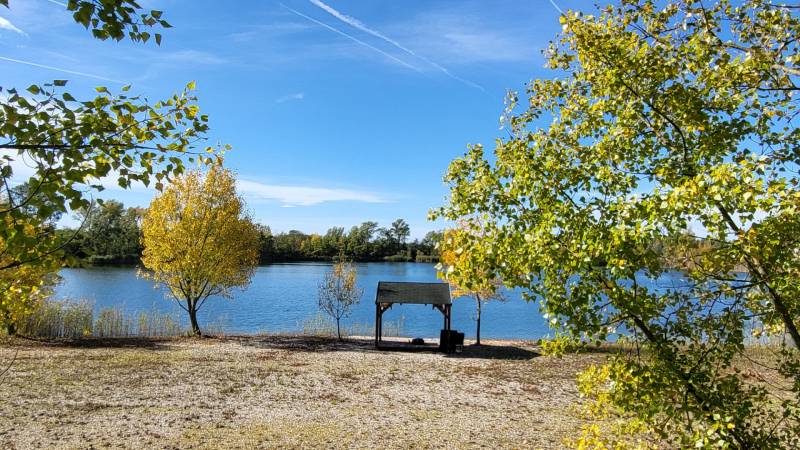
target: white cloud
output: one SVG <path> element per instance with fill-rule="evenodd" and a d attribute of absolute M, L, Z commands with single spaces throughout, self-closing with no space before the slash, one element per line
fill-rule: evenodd
<path fill-rule="evenodd" d="M 302 92 L 297 92 L 299 93 L 294 93 L 290 94 L 280 97 L 275 100 L 276 103 L 283 103 L 289 101 L 296 101 L 303 100 L 305 96 L 306 95 Z"/>
<path fill-rule="evenodd" d="M 254 181 L 241 179 L 237 181 L 237 189 L 249 200 L 260 200 L 279 201 L 284 207 L 311 206 L 327 202 L 346 201 L 369 203 L 388 203 L 387 199 L 377 194 L 365 191 L 345 189 L 316 187 L 266 184 Z"/>
<path fill-rule="evenodd" d="M 23 31 L 17 27 L 8 20 L 1 16 L 0 17 L 0 29 L 4 29 L 10 31 L 12 31 L 22 35 L 27 36 L 27 34 Z"/>
<path fill-rule="evenodd" d="M 380 194 L 363 190 L 279 184 L 268 184 L 240 178 L 237 182 L 237 190 L 249 201 L 272 201 L 279 202 L 282 207 L 314 206 L 322 203 L 344 201 L 367 203 L 388 203 L 392 201 Z M 105 191 L 118 192 L 130 192 L 150 196 L 155 195 L 154 181 L 149 186 L 145 186 L 140 182 L 135 182 L 127 189 L 119 186 L 118 182 L 119 172 L 111 171 L 107 176 L 86 180 L 85 189 L 90 192 L 89 184 L 102 186 Z M 21 159 L 15 158 L 10 162 L 14 172 L 12 180 L 13 184 L 18 184 L 37 174 L 33 164 L 27 164 Z M 11 151 L 3 150 L 0 155 L 11 154 Z"/>

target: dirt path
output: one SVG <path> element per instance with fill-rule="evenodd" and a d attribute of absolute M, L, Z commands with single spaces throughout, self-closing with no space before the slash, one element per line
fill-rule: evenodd
<path fill-rule="evenodd" d="M 18 340 L 0 346 L 0 366 L 5 366 L 18 349 L 17 359 L 0 384 L 0 448 L 62 447 L 195 448 L 353 447 L 358 448 L 560 448 L 564 436 L 575 434 L 579 421 L 572 405 L 577 399 L 575 372 L 604 356 L 588 354 L 559 359 L 541 356 L 522 343 L 497 342 L 450 357 L 435 353 L 375 351 L 368 340 L 343 343 L 321 338 L 282 336 L 207 339 L 91 341 L 72 345 L 47 345 Z"/>

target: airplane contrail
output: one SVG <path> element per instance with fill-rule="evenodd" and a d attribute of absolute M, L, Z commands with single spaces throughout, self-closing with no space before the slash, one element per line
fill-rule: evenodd
<path fill-rule="evenodd" d="M 46 69 L 60 72 L 75 75 L 121 84 L 125 84 L 124 82 L 117 80 L 104 77 L 97 75 L 51 66 L 7 57 L 3 56 L 0 56 L 0 60 Z"/>
<path fill-rule="evenodd" d="M 564 11 L 556 4 L 554 0 L 549 0 L 549 1 L 551 4 L 559 13 L 564 14 Z"/>
<path fill-rule="evenodd" d="M 395 40 L 369 27 L 358 19 L 344 14 L 330 6 L 319 0 L 309 0 L 311 3 L 327 12 L 334 17 L 343 22 L 380 39 L 390 44 L 412 56 L 420 59 L 443 73 L 453 79 L 485 92 L 484 88 L 476 83 L 457 76 L 453 74 L 446 68 L 404 46 Z"/>
<path fill-rule="evenodd" d="M 3 29 L 15 32 L 22 35 L 27 36 L 27 33 L 26 33 L 17 27 L 12 23 L 8 20 L 1 16 L 0 17 L 0 29 Z"/>
<path fill-rule="evenodd" d="M 297 11 L 281 3 L 280 4 L 281 6 L 293 13 L 299 16 L 324 27 L 357 43 L 373 50 L 393 60 L 406 67 L 421 73 L 420 69 L 386 52 L 333 27 Z"/>

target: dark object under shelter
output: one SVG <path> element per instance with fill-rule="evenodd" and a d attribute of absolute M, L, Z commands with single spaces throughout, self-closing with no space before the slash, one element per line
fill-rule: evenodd
<path fill-rule="evenodd" d="M 413 304 L 430 305 L 441 312 L 444 318 L 443 331 L 451 331 L 451 313 L 452 303 L 448 283 L 406 282 L 392 282 L 380 281 L 378 285 L 375 303 L 376 303 L 375 346 L 380 348 L 382 341 L 382 319 L 383 313 L 395 304 Z"/>

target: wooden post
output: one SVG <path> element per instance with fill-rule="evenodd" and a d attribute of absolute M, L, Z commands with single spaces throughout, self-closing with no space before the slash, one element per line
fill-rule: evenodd
<path fill-rule="evenodd" d="M 375 343 L 376 349 L 379 345 L 380 337 L 380 325 L 381 319 L 380 308 L 380 304 L 376 302 L 376 308 L 375 331 Z"/>

